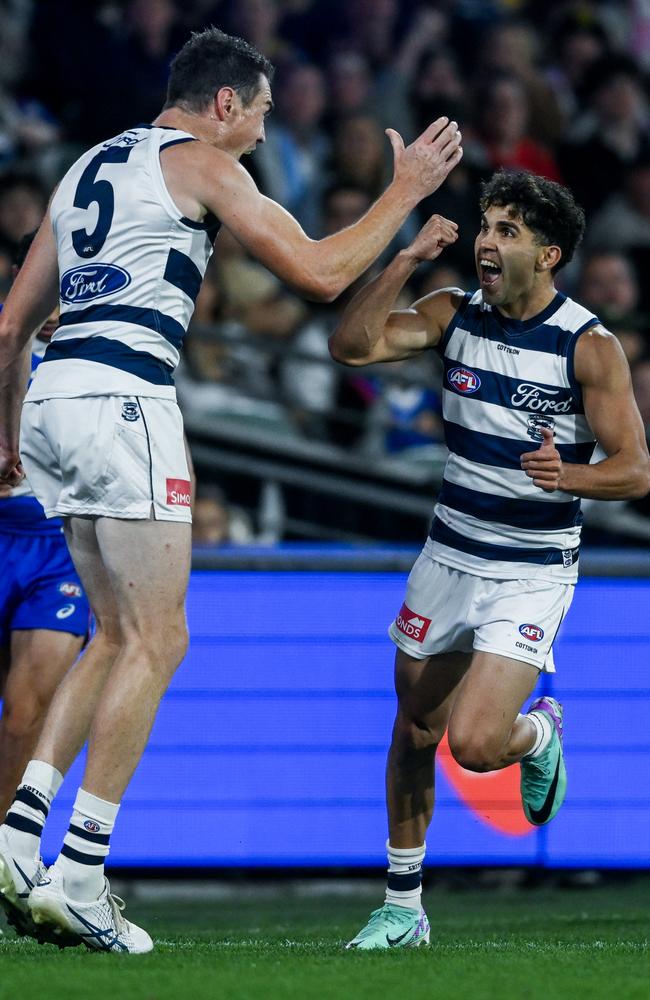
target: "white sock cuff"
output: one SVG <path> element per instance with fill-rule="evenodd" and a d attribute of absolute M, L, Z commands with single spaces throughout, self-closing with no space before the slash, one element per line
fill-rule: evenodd
<path fill-rule="evenodd" d="M 547 716 L 542 713 L 533 711 L 526 716 L 534 725 L 536 732 L 536 736 L 534 744 L 525 756 L 534 758 L 540 755 L 546 748 L 550 742 L 553 734 L 553 725 Z"/>
<path fill-rule="evenodd" d="M 50 803 L 59 790 L 63 781 L 63 775 L 52 765 L 44 761 L 34 759 L 29 762 L 19 785 L 25 785 L 34 787 L 44 795 Z"/>
<path fill-rule="evenodd" d="M 79 787 L 73 809 L 81 814 L 97 821 L 104 826 L 113 827 L 120 805 L 102 799 L 86 791 Z"/>
<path fill-rule="evenodd" d="M 391 847 L 389 839 L 386 842 L 386 849 L 389 862 L 394 859 L 397 864 L 405 864 L 423 862 L 426 852 L 426 843 L 416 847 L 403 849 Z"/>

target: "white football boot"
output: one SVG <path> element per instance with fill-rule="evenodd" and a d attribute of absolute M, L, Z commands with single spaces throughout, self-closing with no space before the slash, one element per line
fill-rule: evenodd
<path fill-rule="evenodd" d="M 31 893 L 28 901 L 32 919 L 37 927 L 44 926 L 75 934 L 88 949 L 129 954 L 143 954 L 153 950 L 153 942 L 146 931 L 125 919 L 121 912 L 125 906 L 123 901 L 111 893 L 108 880 L 104 879 L 104 888 L 98 899 L 90 902 L 76 902 L 64 893 L 62 874 L 53 866 Z"/>

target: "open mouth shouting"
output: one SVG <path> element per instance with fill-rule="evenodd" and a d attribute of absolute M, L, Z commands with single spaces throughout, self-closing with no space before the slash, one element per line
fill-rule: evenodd
<path fill-rule="evenodd" d="M 483 290 L 491 289 L 496 285 L 503 271 L 496 262 L 486 257 L 480 257 L 478 263 L 478 268 L 481 286 Z"/>

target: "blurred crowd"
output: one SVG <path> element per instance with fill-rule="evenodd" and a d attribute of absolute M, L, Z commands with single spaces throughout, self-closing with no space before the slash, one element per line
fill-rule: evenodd
<path fill-rule="evenodd" d="M 139 122 L 150 121 L 162 107 L 169 61 L 191 31 L 213 24 L 249 40 L 277 65 L 273 87 L 276 110 L 268 123 L 266 141 L 246 163 L 261 189 L 287 207 L 312 237 L 321 237 L 357 220 L 390 180 L 392 154 L 383 130 L 391 125 L 409 142 L 440 114 L 456 118 L 464 135 L 465 157 L 443 188 L 419 207 L 377 266 L 408 242 L 428 215 L 437 212 L 459 223 L 460 239 L 429 269 L 421 268 L 405 300 L 446 285 L 474 288 L 473 241 L 477 231 L 479 183 L 498 167 L 525 168 L 569 185 L 587 213 L 587 234 L 578 256 L 560 275 L 560 288 L 593 310 L 620 339 L 630 363 L 639 407 L 650 432 L 650 282 L 643 280 L 650 262 L 650 0 L 555 2 L 532 0 L 61 0 L 0 0 L 4 28 L 0 36 L 0 292 L 10 285 L 12 252 L 22 235 L 37 226 L 53 186 L 81 149 Z M 179 398 L 211 415 L 272 427 L 280 435 L 367 456 L 394 455 L 420 462 L 442 441 L 439 365 L 433 356 L 375 370 L 347 371 L 329 361 L 326 341 L 351 290 L 332 305 L 316 307 L 294 296 L 222 230 L 198 302 L 179 383 Z M 630 513 L 638 537 L 650 537 L 647 500 Z"/>

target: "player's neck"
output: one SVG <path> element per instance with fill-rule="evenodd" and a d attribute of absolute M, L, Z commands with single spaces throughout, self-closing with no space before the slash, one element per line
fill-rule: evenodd
<path fill-rule="evenodd" d="M 553 282 L 539 287 L 535 287 L 519 297 L 508 303 L 498 304 L 497 309 L 502 315 L 509 319 L 524 321 L 531 319 L 541 313 L 551 304 L 557 293 Z"/>
<path fill-rule="evenodd" d="M 151 124 L 158 126 L 172 128 L 187 132 L 199 140 L 224 151 L 234 157 L 238 158 L 234 152 L 229 148 L 224 135 L 223 142 L 220 133 L 219 122 L 203 114 L 198 114 L 187 111 L 179 107 L 172 107 L 162 111 Z"/>

